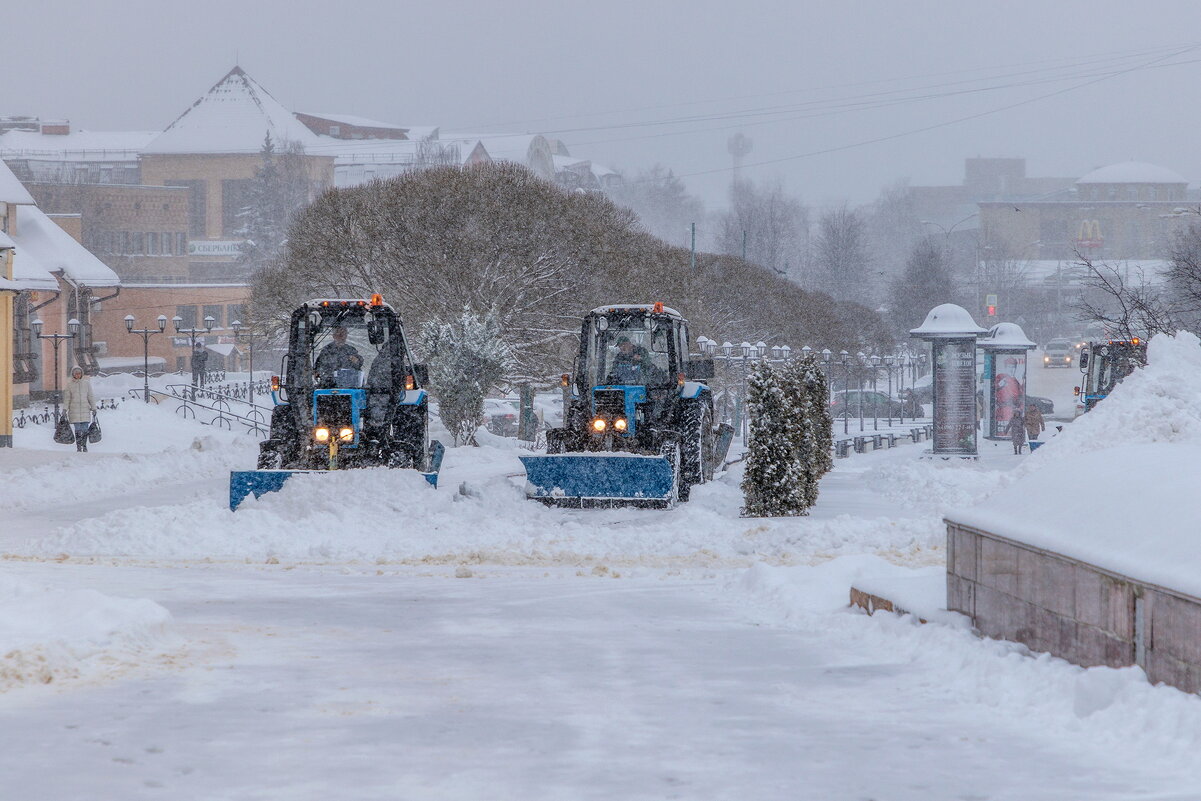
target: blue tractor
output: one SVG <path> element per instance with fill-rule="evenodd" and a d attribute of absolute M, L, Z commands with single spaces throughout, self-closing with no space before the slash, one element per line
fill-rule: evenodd
<path fill-rule="evenodd" d="M 547 454 L 521 457 L 527 473 L 527 496 L 546 504 L 574 507 L 624 505 L 667 507 L 689 499 L 692 486 L 710 481 L 727 453 L 734 432 L 729 425 L 714 425 L 713 395 L 705 382 L 713 377 L 713 360 L 688 353 L 689 337 L 687 321 L 676 311 L 659 303 L 643 305 L 617 305 L 593 309 L 584 319 L 574 377 L 565 375 L 564 384 L 575 388 L 565 403 L 563 426 L 547 431 Z"/>
<path fill-rule="evenodd" d="M 363 467 L 406 468 L 420 470 L 435 487 L 443 451 L 441 444 L 428 438 L 427 366 L 415 362 L 406 340 L 403 325 L 397 313 L 376 294 L 369 299 L 314 299 L 303 304 L 291 314 L 288 348 L 281 375 L 272 379 L 273 408 L 268 439 L 261 443 L 257 470 L 231 472 L 230 507 L 234 510 L 247 495 L 278 490 L 295 472 L 314 472 Z"/>

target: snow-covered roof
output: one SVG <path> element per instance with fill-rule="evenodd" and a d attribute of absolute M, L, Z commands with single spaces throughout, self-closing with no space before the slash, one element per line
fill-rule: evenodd
<path fill-rule="evenodd" d="M 378 128 L 405 131 L 409 129 L 405 126 L 347 114 L 332 114 L 312 112 L 296 112 L 311 117 L 352 126 Z"/>
<path fill-rule="evenodd" d="M 19 289 L 35 291 L 59 291 L 58 280 L 44 267 L 31 250 L 18 244 L 13 253 L 13 280 Z"/>
<path fill-rule="evenodd" d="M 265 135 L 269 132 L 277 147 L 285 142 L 298 142 L 307 147 L 317 143 L 317 137 L 289 111 L 239 67 L 234 67 L 228 74 L 144 148 L 144 154 L 255 153 L 260 152 Z"/>
<path fill-rule="evenodd" d="M 978 340 L 978 347 L 985 349 L 1002 350 L 1033 349 L 1037 345 L 1028 339 L 1019 325 L 1015 323 L 1004 322 L 993 325 L 986 334 Z"/>
<path fill-rule="evenodd" d="M 1129 161 L 1110 165 L 1094 170 L 1077 180 L 1076 184 L 1188 184 L 1183 177 L 1171 170 L 1160 166 L 1143 162 Z"/>
<path fill-rule="evenodd" d="M 20 209 L 17 234 L 14 238 L 17 246 L 15 253 L 18 262 L 25 256 L 32 256 L 42 271 L 54 272 L 61 271 L 71 281 L 85 287 L 108 287 L 120 285 L 120 279 L 113 271 L 35 206 Z"/>
<path fill-rule="evenodd" d="M 985 329 L 977 325 L 967 310 L 955 304 L 946 303 L 935 307 L 927 314 L 923 325 L 910 331 L 911 336 L 930 338 L 947 338 L 972 336 L 985 333 Z"/>
<path fill-rule="evenodd" d="M 1028 282 L 1040 281 L 1052 284 L 1059 280 L 1065 285 L 1079 282 L 1088 276 L 1087 267 L 1074 258 L 1063 260 L 1028 260 L 1015 262 L 1014 269 Z M 1160 259 L 1134 259 L 1124 260 L 1098 259 L 1093 262 L 1097 268 L 1107 268 L 1116 272 L 1127 282 L 1136 284 L 1161 282 L 1172 265 L 1171 261 Z M 980 261 L 980 269 L 987 269 L 988 265 L 987 261 Z"/>
<path fill-rule="evenodd" d="M 3 161 L 0 161 L 0 202 L 24 205 L 34 205 L 34 200 L 27 190 Z"/>
<path fill-rule="evenodd" d="M 53 135 L 21 130 L 12 130 L 0 135 L 0 158 L 83 161 L 136 161 L 141 151 L 162 132 L 154 131 L 76 131 L 63 135 Z"/>

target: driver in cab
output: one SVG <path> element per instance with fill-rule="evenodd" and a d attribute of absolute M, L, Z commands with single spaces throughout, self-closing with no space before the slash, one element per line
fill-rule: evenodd
<path fill-rule="evenodd" d="M 345 326 L 339 325 L 332 330 L 332 341 L 324 346 L 315 362 L 315 370 L 319 382 L 328 386 L 337 386 L 339 371 L 348 370 L 360 371 L 364 361 L 355 347 L 347 342 L 349 331 Z"/>
<path fill-rule="evenodd" d="M 617 340 L 617 351 L 613 364 L 612 376 L 616 383 L 626 385 L 645 385 L 647 377 L 647 366 L 645 362 L 645 351 L 623 336 Z"/>

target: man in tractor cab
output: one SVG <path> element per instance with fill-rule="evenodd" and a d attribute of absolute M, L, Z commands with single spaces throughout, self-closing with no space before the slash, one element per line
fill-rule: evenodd
<path fill-rule="evenodd" d="M 635 346 L 627 336 L 621 336 L 617 341 L 617 352 L 614 358 L 611 374 L 612 379 L 616 384 L 627 385 L 645 385 L 646 381 L 644 350 Z"/>
<path fill-rule="evenodd" d="M 347 342 L 349 331 L 344 325 L 337 325 L 332 332 L 332 341 L 322 349 L 315 362 L 315 370 L 318 382 L 323 385 L 332 386 L 337 384 L 336 378 L 338 370 L 351 369 L 360 370 L 363 363 L 362 358 L 355 347 Z M 352 362 L 357 361 L 357 368 Z"/>

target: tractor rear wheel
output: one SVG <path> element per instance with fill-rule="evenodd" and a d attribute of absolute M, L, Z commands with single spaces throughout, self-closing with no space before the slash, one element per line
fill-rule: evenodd
<path fill-rule="evenodd" d="M 685 501 L 689 500 L 692 485 L 702 484 L 712 479 L 712 413 L 707 404 L 692 401 L 683 408 L 682 419 L 680 500 Z"/>

